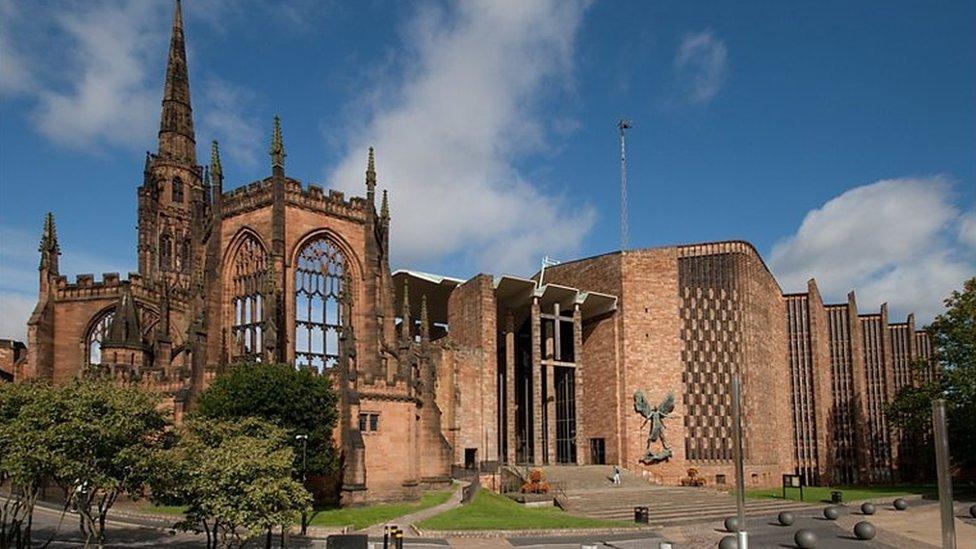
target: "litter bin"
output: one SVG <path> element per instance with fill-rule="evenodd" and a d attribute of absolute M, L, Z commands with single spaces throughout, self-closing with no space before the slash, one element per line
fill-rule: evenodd
<path fill-rule="evenodd" d="M 634 519 L 636 523 L 649 524 L 649 508 L 645 506 L 634 506 Z"/>
<path fill-rule="evenodd" d="M 831 502 L 835 504 L 839 504 L 843 502 L 842 492 L 840 491 L 832 491 L 831 494 Z"/>

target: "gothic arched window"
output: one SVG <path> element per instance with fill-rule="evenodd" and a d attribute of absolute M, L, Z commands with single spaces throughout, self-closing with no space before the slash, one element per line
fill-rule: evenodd
<path fill-rule="evenodd" d="M 299 367 L 311 367 L 320 372 L 336 366 L 339 356 L 339 334 L 344 313 L 339 299 L 343 276 L 346 269 L 346 258 L 334 242 L 323 236 L 309 242 L 300 250 L 295 270 L 295 365 Z"/>
<path fill-rule="evenodd" d="M 101 348 L 102 342 L 107 334 L 115 314 L 114 309 L 103 314 L 97 321 L 93 323 L 86 337 L 86 361 L 88 365 L 96 365 L 101 364 Z"/>
<path fill-rule="evenodd" d="M 262 344 L 263 300 L 262 291 L 267 267 L 265 250 L 259 241 L 253 236 L 248 236 L 239 247 L 233 264 L 232 283 L 233 294 L 232 303 L 234 315 L 232 333 L 234 343 L 230 353 L 233 359 L 261 360 Z"/>
<path fill-rule="evenodd" d="M 182 181 L 179 177 L 175 177 L 172 182 L 172 202 L 182 203 L 184 199 L 183 189 L 183 185 Z"/>

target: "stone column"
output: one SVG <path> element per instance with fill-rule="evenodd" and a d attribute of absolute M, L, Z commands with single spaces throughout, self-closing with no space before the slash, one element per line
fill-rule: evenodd
<path fill-rule="evenodd" d="M 585 440 L 582 425 L 583 380 L 582 333 L 582 316 L 578 303 L 574 308 L 573 318 L 574 328 L 574 361 L 576 366 L 573 373 L 574 377 L 575 425 L 574 441 L 576 450 L 576 464 L 588 464 L 588 456 L 584 455 Z"/>
<path fill-rule="evenodd" d="M 533 429 L 531 445 L 533 449 L 533 463 L 537 465 L 542 464 L 543 459 L 542 434 L 543 430 L 542 415 L 542 381 L 541 376 L 542 368 L 541 359 L 542 355 L 540 313 L 538 299 L 534 298 L 531 307 L 530 319 L 531 325 L 532 369 Z"/>
<path fill-rule="evenodd" d="M 544 366 L 546 369 L 546 393 L 545 402 L 547 415 L 545 428 L 546 436 L 546 461 L 549 465 L 557 463 L 556 440 L 556 407 L 555 384 L 554 380 L 555 376 L 555 365 L 549 364 Z"/>
<path fill-rule="evenodd" d="M 515 366 L 515 338 L 514 319 L 510 310 L 506 316 L 505 349 L 506 386 L 505 397 L 505 416 L 506 420 L 505 435 L 507 443 L 505 459 L 508 463 L 516 463 L 516 429 L 515 425 L 516 417 L 516 389 Z"/>

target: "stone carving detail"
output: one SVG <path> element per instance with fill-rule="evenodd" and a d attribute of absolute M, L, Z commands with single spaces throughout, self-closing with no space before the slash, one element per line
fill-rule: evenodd
<path fill-rule="evenodd" d="M 665 426 L 664 422 L 674 410 L 674 393 L 670 390 L 660 405 L 652 408 L 642 391 L 635 391 L 634 396 L 634 407 L 636 412 L 642 415 L 646 419 L 642 427 L 650 422 L 651 426 L 648 432 L 645 455 L 639 460 L 643 463 L 650 465 L 669 460 L 673 454 L 666 442 L 664 435 Z M 661 444 L 661 451 L 655 453 L 652 449 L 652 444 L 659 440 Z"/>

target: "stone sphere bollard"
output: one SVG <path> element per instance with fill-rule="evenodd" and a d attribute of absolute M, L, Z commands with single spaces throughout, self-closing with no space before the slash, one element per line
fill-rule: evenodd
<path fill-rule="evenodd" d="M 975 504 L 971 506 L 969 510 L 971 516 L 975 518 L 976 518 L 976 504 Z"/>
<path fill-rule="evenodd" d="M 724 521 L 724 527 L 727 532 L 738 532 L 739 528 L 738 518 L 734 516 L 732 517 L 727 517 Z"/>
<path fill-rule="evenodd" d="M 778 519 L 779 523 L 784 526 L 789 526 L 795 523 L 795 515 L 791 512 L 787 511 L 779 512 Z"/>
<path fill-rule="evenodd" d="M 823 511 L 823 515 L 826 519 L 831 520 L 835 520 L 839 517 L 840 513 L 838 508 L 834 506 L 827 506 Z"/>
<path fill-rule="evenodd" d="M 817 537 L 813 531 L 806 529 L 799 529 L 794 536 L 794 543 L 801 549 L 815 549 L 817 542 Z"/>
<path fill-rule="evenodd" d="M 894 508 L 899 511 L 903 511 L 908 508 L 908 504 L 906 500 L 902 498 L 896 498 L 893 503 Z"/>
<path fill-rule="evenodd" d="M 860 540 L 870 540 L 874 538 L 876 534 L 876 528 L 870 522 L 864 521 L 859 521 L 854 527 L 854 535 Z"/>
<path fill-rule="evenodd" d="M 722 538 L 719 543 L 718 546 L 719 549 L 738 549 L 738 541 L 736 536 L 729 535 Z"/>
<path fill-rule="evenodd" d="M 876 511 L 875 505 L 870 502 L 863 502 L 860 508 L 863 515 L 874 515 Z"/>

